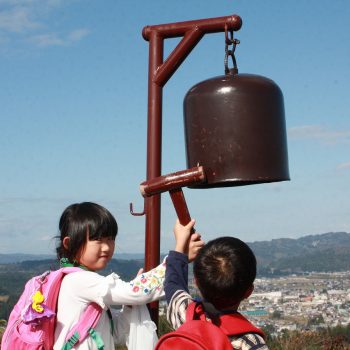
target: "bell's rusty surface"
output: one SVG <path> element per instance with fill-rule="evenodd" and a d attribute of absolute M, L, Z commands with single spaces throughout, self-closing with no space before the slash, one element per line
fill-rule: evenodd
<path fill-rule="evenodd" d="M 190 187 L 192 188 L 205 188 L 248 185 L 253 184 L 289 180 L 288 161 L 283 96 L 279 87 L 271 80 L 262 76 L 247 74 L 237 74 L 231 69 L 230 73 L 201 82 L 192 87 L 185 96 L 184 106 L 185 137 L 187 153 L 187 167 L 204 166 L 207 182 Z"/>

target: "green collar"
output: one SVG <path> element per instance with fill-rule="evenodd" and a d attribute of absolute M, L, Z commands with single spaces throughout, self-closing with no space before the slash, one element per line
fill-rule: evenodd
<path fill-rule="evenodd" d="M 61 258 L 60 261 L 60 267 L 78 267 L 84 270 L 86 270 L 88 271 L 89 269 L 83 265 L 79 264 L 76 260 L 73 260 L 73 262 L 69 261 L 69 259 L 67 258 Z"/>

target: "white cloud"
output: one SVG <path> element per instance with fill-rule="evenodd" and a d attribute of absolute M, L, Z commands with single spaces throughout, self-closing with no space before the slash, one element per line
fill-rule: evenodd
<path fill-rule="evenodd" d="M 19 33 L 37 28 L 41 26 L 39 22 L 36 21 L 31 18 L 31 14 L 29 9 L 25 7 L 15 7 L 6 11 L 0 11 L 0 29 L 9 32 L 15 33 Z"/>
<path fill-rule="evenodd" d="M 48 241 L 53 239 L 53 237 L 48 235 L 42 235 L 44 236 L 39 236 L 38 239 L 38 241 Z"/>
<path fill-rule="evenodd" d="M 49 34 L 41 34 L 33 36 L 29 39 L 32 42 L 38 46 L 44 47 L 45 46 L 60 46 L 64 45 L 64 40 L 60 39 L 55 33 L 51 33 Z"/>
<path fill-rule="evenodd" d="M 85 28 L 73 29 L 69 32 L 57 30 L 53 31 L 50 29 L 54 24 L 54 11 L 64 5 L 64 3 L 69 4 L 67 0 L 0 0 L 0 5 L 2 5 L 2 10 L 0 10 L 0 44 L 10 44 L 12 40 L 21 39 L 40 47 L 57 46 L 61 46 L 70 45 L 81 40 L 88 35 L 89 31 Z"/>
<path fill-rule="evenodd" d="M 21 5 L 30 4 L 38 0 L 0 0 L 0 4 L 4 5 L 8 4 L 6 5 L 13 5 L 11 6 L 17 5 Z"/>
<path fill-rule="evenodd" d="M 65 1 L 69 1 L 67 0 L 0 0 L 0 4 L 2 5 L 15 6 L 37 6 L 43 8 L 47 8 L 56 7 L 60 5 Z"/>
<path fill-rule="evenodd" d="M 288 133 L 289 138 L 301 140 L 305 139 L 316 140 L 322 143 L 330 144 L 343 143 L 350 143 L 350 131 L 343 131 L 331 130 L 319 125 L 303 125 L 305 126 L 300 126 L 289 128 Z"/>
<path fill-rule="evenodd" d="M 57 234 L 58 230 L 58 222 L 59 216 L 63 209 L 66 205 L 67 199 L 41 198 L 31 198 L 0 198 L 0 238 L 1 242 L 0 249 L 0 253 L 14 253 L 18 252 L 45 253 L 50 253 L 54 252 L 54 248 L 55 242 L 54 238 Z"/>
<path fill-rule="evenodd" d="M 86 29 L 86 28 L 82 28 L 73 31 L 68 34 L 67 38 L 70 42 L 74 42 L 79 41 L 89 34 L 89 30 Z"/>
<path fill-rule="evenodd" d="M 347 163 L 342 163 L 337 166 L 337 169 L 340 170 L 350 170 L 350 162 L 345 162 Z"/>
<path fill-rule="evenodd" d="M 60 36 L 60 35 L 56 33 L 42 34 L 36 35 L 31 37 L 29 40 L 30 41 L 36 45 L 41 47 L 50 46 L 67 46 L 84 38 L 90 32 L 86 29 L 83 28 L 72 31 L 65 36 Z"/>

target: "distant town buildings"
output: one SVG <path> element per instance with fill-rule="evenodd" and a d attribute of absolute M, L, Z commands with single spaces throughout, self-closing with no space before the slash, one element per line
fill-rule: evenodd
<path fill-rule="evenodd" d="M 301 275 L 293 275 L 275 278 L 260 278 L 255 281 L 255 291 L 248 300 L 241 304 L 241 312 L 245 314 L 257 324 L 261 327 L 266 327 L 273 334 L 280 334 L 284 329 L 291 330 L 296 330 L 315 329 L 340 325 L 344 326 L 350 324 L 350 271 L 348 272 L 326 273 L 309 273 Z M 263 310 L 267 313 L 261 315 L 252 313 L 255 310 Z"/>
<path fill-rule="evenodd" d="M 282 277 L 270 278 L 258 278 L 255 282 L 255 289 L 253 294 L 247 300 L 242 303 L 239 311 L 250 319 L 255 324 L 268 330 L 270 334 L 277 335 L 281 333 L 285 330 L 316 330 L 320 328 L 331 327 L 339 325 L 345 326 L 350 324 L 350 271 L 346 272 L 322 273 L 305 273 L 301 275 L 291 275 Z M 192 293 L 197 294 L 195 286 L 191 283 L 190 288 Z"/>

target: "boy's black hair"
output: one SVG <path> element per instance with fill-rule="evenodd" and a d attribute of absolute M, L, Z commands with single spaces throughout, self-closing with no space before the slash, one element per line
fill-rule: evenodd
<path fill-rule="evenodd" d="M 212 304 L 219 309 L 225 309 L 238 303 L 243 300 L 245 294 L 253 284 L 256 276 L 256 259 L 251 249 L 242 241 L 233 237 L 221 237 L 208 242 L 199 252 L 194 261 L 193 270 L 197 285 L 204 299 Z"/>
<path fill-rule="evenodd" d="M 84 247 L 88 236 L 90 240 L 96 240 L 102 237 L 111 237 L 115 239 L 118 229 L 117 222 L 111 213 L 105 208 L 97 204 L 90 202 L 83 202 L 70 205 L 64 211 L 61 216 L 59 223 L 59 228 L 60 234 L 58 237 L 59 243 L 56 249 L 58 258 L 66 258 L 70 261 L 73 262 L 82 247 Z M 63 240 L 65 237 L 69 237 L 69 247 L 66 249 L 63 244 Z"/>

